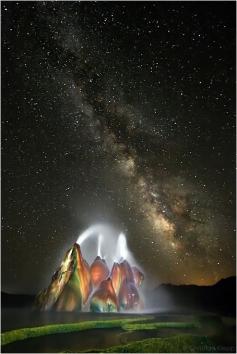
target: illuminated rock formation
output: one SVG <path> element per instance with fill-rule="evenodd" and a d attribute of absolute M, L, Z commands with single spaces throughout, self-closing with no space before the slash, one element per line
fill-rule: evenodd
<path fill-rule="evenodd" d="M 124 260 L 118 265 L 120 266 L 121 274 L 121 282 L 122 284 L 125 279 L 129 282 L 134 282 L 134 278 L 132 269 L 128 261 Z"/>
<path fill-rule="evenodd" d="M 82 307 L 86 302 L 89 296 L 91 289 L 89 268 L 87 263 L 82 257 L 80 247 L 78 244 L 74 244 L 73 248 L 68 251 L 60 267 L 54 275 L 48 288 L 39 294 L 37 301 L 40 308 L 46 310 L 53 308 L 60 311 L 66 311 L 81 310 Z"/>
<path fill-rule="evenodd" d="M 119 292 L 118 301 L 119 303 L 119 307 L 121 311 L 128 310 L 136 310 L 140 308 L 140 299 L 137 288 L 136 287 L 134 282 L 131 282 L 126 279 L 125 279 L 122 284 Z"/>
<path fill-rule="evenodd" d="M 97 288 L 103 280 L 107 279 L 107 278 L 109 275 L 109 270 L 105 260 L 101 259 L 101 257 L 97 256 L 92 264 L 90 268 L 90 272 L 91 282 L 94 288 Z"/>
<path fill-rule="evenodd" d="M 122 281 L 122 276 L 121 271 L 120 264 L 114 262 L 111 272 L 111 276 L 113 287 L 117 296 L 118 296 L 120 289 Z"/>
<path fill-rule="evenodd" d="M 94 312 L 114 312 L 132 310 L 139 310 L 142 306 L 142 302 L 138 290 L 144 278 L 142 272 L 136 267 L 131 267 L 127 260 L 123 260 L 119 263 L 114 263 L 110 273 L 106 262 L 98 255 L 90 267 L 82 256 L 81 250 L 79 244 L 75 244 L 72 248 L 68 250 L 60 266 L 53 276 L 50 285 L 37 296 L 37 307 L 43 310 L 70 311 L 81 311 L 89 309 Z"/>
<path fill-rule="evenodd" d="M 83 259 L 79 245 L 75 244 L 72 251 L 73 271 L 68 281 L 58 299 L 55 305 L 56 310 L 61 311 L 72 311 L 77 309 L 80 310 L 87 300 L 91 291 L 90 278 L 89 267 L 86 261 Z"/>
<path fill-rule="evenodd" d="M 141 303 L 137 287 L 141 285 L 143 278 L 143 274 L 139 271 L 137 267 L 131 267 L 127 260 L 123 260 L 120 264 L 114 263 L 111 273 L 112 280 L 118 299 L 119 309 L 123 311 L 124 310 L 133 310 L 138 309 L 141 305 Z"/>
<path fill-rule="evenodd" d="M 132 270 L 134 278 L 134 280 L 136 287 L 140 287 L 144 279 L 144 275 L 143 274 L 137 267 L 133 266 L 132 265 Z"/>
<path fill-rule="evenodd" d="M 81 252 L 80 246 L 77 244 L 74 245 L 74 250 L 75 252 L 73 254 L 75 258 L 75 264 L 76 266 L 75 271 L 77 278 L 77 280 L 80 284 L 80 288 L 82 296 L 82 300 L 83 304 L 85 304 L 90 294 L 91 290 L 90 269 L 88 264 L 83 258 Z"/>
<path fill-rule="evenodd" d="M 54 274 L 52 278 L 51 282 L 48 288 L 42 291 L 38 296 L 36 300 L 37 306 L 44 310 L 48 310 L 51 309 L 59 297 L 68 281 L 73 271 L 72 250 L 71 248 L 66 254 L 64 259 L 59 268 Z"/>
<path fill-rule="evenodd" d="M 90 303 L 90 310 L 93 312 L 117 312 L 118 310 L 118 306 L 117 299 L 115 291 L 113 287 L 111 278 L 102 281 L 100 285 L 97 290 L 93 293 Z"/>

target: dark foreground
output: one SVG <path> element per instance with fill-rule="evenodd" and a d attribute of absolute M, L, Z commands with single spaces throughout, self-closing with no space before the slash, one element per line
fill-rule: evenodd
<path fill-rule="evenodd" d="M 66 313 L 41 313 L 25 309 L 2 309 L 2 352 L 16 353 L 69 352 L 176 352 L 235 352 L 235 318 L 205 313 L 186 314 L 176 313 L 162 313 L 136 315 L 132 314 L 116 314 Z"/>

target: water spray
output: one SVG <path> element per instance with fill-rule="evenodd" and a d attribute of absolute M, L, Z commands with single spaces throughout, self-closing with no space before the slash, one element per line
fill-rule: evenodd
<path fill-rule="evenodd" d="M 103 237 L 104 236 L 100 233 L 98 237 L 98 252 L 97 250 L 98 256 L 102 258 L 101 249 L 101 245 Z"/>

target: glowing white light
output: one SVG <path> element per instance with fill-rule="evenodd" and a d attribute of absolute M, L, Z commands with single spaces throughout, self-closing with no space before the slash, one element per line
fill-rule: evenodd
<path fill-rule="evenodd" d="M 117 253 L 116 251 L 118 259 L 122 258 L 125 259 L 126 259 L 128 255 L 128 251 L 126 237 L 123 233 L 120 233 L 118 238 L 117 247 Z"/>
<path fill-rule="evenodd" d="M 78 237 L 77 242 L 80 245 L 95 231 L 95 226 L 93 225 L 87 229 Z"/>
<path fill-rule="evenodd" d="M 98 256 L 102 258 L 101 249 L 101 245 L 103 237 L 103 236 L 100 232 L 98 240 L 98 252 L 97 250 Z"/>
<path fill-rule="evenodd" d="M 83 256 L 88 262 L 90 265 L 94 260 L 97 255 L 106 260 L 108 267 L 112 267 L 114 262 L 119 262 L 123 259 L 125 259 L 130 263 L 134 265 L 138 265 L 131 252 L 128 248 L 125 234 L 121 233 L 111 225 L 103 223 L 100 223 L 92 225 L 81 233 L 78 238 L 76 242 L 80 245 Z"/>

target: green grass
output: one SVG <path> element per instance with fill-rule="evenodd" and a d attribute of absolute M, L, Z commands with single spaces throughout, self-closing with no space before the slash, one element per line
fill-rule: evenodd
<path fill-rule="evenodd" d="M 112 320 L 94 321 L 85 321 L 76 323 L 58 324 L 54 324 L 36 327 L 26 328 L 22 328 L 10 331 L 5 332 L 1 334 L 1 344 L 2 346 L 13 342 L 30 338 L 59 333 L 64 333 L 94 329 L 99 328 L 113 328 L 118 327 L 122 328 L 122 326 L 131 323 L 131 322 L 151 320 L 153 317 L 152 316 L 148 317 Z"/>
<path fill-rule="evenodd" d="M 152 330 L 164 328 L 170 328 L 183 329 L 198 328 L 199 326 L 199 324 L 198 323 L 190 322 L 155 322 L 151 323 L 131 323 L 125 324 L 121 327 L 125 330 L 129 331 L 146 330 Z"/>
<path fill-rule="evenodd" d="M 151 322 L 155 318 L 152 316 L 143 316 L 145 317 L 126 318 L 109 320 L 85 321 L 76 323 L 58 324 L 53 324 L 44 326 L 28 328 L 23 328 L 1 333 L 1 340 L 2 346 L 18 341 L 31 338 L 60 333 L 66 333 L 97 329 L 102 329 L 120 328 L 128 332 L 135 331 L 157 330 L 167 328 L 183 329 L 200 328 L 200 322 L 198 318 L 192 322 Z M 219 352 L 208 336 L 202 336 L 187 334 L 178 334 L 167 337 L 148 338 L 144 340 L 134 341 L 127 344 L 124 344 L 103 349 L 90 349 L 82 352 L 109 353 L 176 353 Z M 66 352 L 70 353 L 70 350 Z"/>
<path fill-rule="evenodd" d="M 37 327 L 16 329 L 11 331 L 5 332 L 1 334 L 1 340 L 2 346 L 13 342 L 30 338 L 60 333 L 65 333 L 88 330 L 102 328 L 120 328 L 126 331 L 152 330 L 156 329 L 165 328 L 194 328 L 198 326 L 197 323 L 185 322 L 149 322 L 145 323 L 145 322 L 153 319 L 151 315 L 150 317 L 146 317 L 122 319 L 114 320 L 92 321 L 86 321 L 77 323 L 57 324 L 48 325 Z"/>
<path fill-rule="evenodd" d="M 185 353 L 218 352 L 217 348 L 213 344 L 207 337 L 203 336 L 196 336 L 190 335 L 184 334 L 186 335 L 176 335 L 171 337 L 165 338 L 151 338 L 139 341 L 135 341 L 125 345 L 115 346 L 108 348 L 97 350 L 99 349 L 91 349 L 85 352 L 116 353 L 178 353 Z"/>

